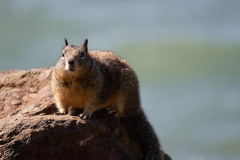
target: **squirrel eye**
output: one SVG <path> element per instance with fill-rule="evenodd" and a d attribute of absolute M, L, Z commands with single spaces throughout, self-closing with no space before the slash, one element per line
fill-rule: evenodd
<path fill-rule="evenodd" d="M 64 53 L 62 53 L 62 57 L 64 57 Z"/>
<path fill-rule="evenodd" d="M 85 57 L 84 52 L 81 52 L 81 58 L 84 58 Z"/>

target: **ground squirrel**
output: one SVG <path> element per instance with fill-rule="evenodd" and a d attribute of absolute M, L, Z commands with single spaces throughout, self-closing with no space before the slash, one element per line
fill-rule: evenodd
<path fill-rule="evenodd" d="M 61 113 L 66 114 L 70 107 L 83 109 L 83 114 L 79 114 L 82 119 L 90 119 L 92 113 L 97 110 L 105 108 L 109 108 L 110 113 L 116 110 L 116 115 L 122 123 L 128 124 L 134 129 L 141 140 L 144 147 L 143 149 L 144 159 L 149 160 L 160 160 L 164 159 L 164 154 L 160 149 L 161 147 L 157 137 L 153 129 L 149 123 L 140 105 L 139 89 L 139 85 L 137 77 L 134 71 L 127 62 L 111 52 L 101 51 L 88 51 L 88 42 L 87 38 L 81 46 L 68 45 L 66 38 L 62 56 L 59 60 L 53 71 L 52 78 L 52 89 L 55 95 L 56 103 L 58 108 Z"/>

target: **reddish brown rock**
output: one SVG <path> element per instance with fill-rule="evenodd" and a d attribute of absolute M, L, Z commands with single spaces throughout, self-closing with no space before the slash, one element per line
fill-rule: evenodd
<path fill-rule="evenodd" d="M 48 116 L 33 116 L 31 117 L 15 116 L 11 118 L 5 118 L 1 120 L 0 129 L 1 127 L 0 140 L 0 157 L 3 159 L 40 159 L 38 160 L 47 159 L 85 159 L 89 160 L 98 159 L 110 159 L 114 160 L 123 159 L 141 159 L 140 149 L 133 143 L 131 143 L 124 129 L 117 124 L 117 121 L 113 122 L 105 121 L 104 119 L 100 120 L 95 119 L 86 122 L 78 118 L 78 117 L 66 115 L 62 116 L 46 115 Z"/>
<path fill-rule="evenodd" d="M 28 71 L 15 70 L 11 71 L 4 71 L 0 73 L 0 155 L 0 159 L 52 159 L 110 159 L 114 160 L 121 159 L 142 159 L 141 149 L 138 144 L 130 140 L 123 127 L 116 118 L 108 115 L 102 116 L 100 111 L 97 118 L 94 115 L 90 121 L 84 121 L 76 116 L 64 115 L 60 115 L 56 116 L 51 114 L 57 111 L 54 103 L 53 94 L 50 87 L 50 84 L 52 69 L 35 69 Z"/>
<path fill-rule="evenodd" d="M 141 144 L 121 122 L 116 118 L 111 115 L 107 115 L 104 111 L 99 111 L 95 113 L 89 121 L 82 121 L 78 116 L 62 115 L 54 116 L 53 114 L 57 111 L 54 101 L 53 94 L 50 87 L 52 68 L 46 69 L 35 69 L 27 71 L 17 70 L 0 72 L 0 159 L 24 159 L 28 160 L 57 159 L 77 159 L 98 160 L 107 159 L 111 160 L 130 159 L 142 159 Z"/>
<path fill-rule="evenodd" d="M 8 116 L 18 115 L 22 114 L 26 116 L 29 116 L 33 114 L 39 114 L 41 113 L 46 114 L 53 113 L 56 109 L 54 103 L 53 94 L 50 87 L 50 83 L 52 68 L 49 69 L 46 68 L 42 69 L 33 69 L 29 71 L 16 70 L 0 72 L 0 119 L 4 118 Z"/>

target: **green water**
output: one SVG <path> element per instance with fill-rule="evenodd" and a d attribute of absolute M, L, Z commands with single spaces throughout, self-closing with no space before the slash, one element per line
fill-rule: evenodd
<path fill-rule="evenodd" d="M 197 0 L 193 1 L 187 0 L 179 1 L 175 0 L 165 1 L 160 0 L 142 1 L 133 0 L 129 1 L 62 1 L 49 1 L 45 2 L 33 0 L 15 1 L 0 0 L 0 71 L 4 70 L 41 68 L 54 66 L 61 55 L 61 51 L 64 45 L 64 38 L 68 39 L 69 43 L 76 45 L 81 44 L 85 38 L 89 38 L 89 50 L 103 50 L 112 51 L 129 62 L 138 75 L 141 87 L 142 106 L 161 140 L 164 150 L 171 155 L 173 159 L 186 160 L 235 160 L 240 159 L 240 1 L 236 0 L 223 1 L 209 0 Z"/>

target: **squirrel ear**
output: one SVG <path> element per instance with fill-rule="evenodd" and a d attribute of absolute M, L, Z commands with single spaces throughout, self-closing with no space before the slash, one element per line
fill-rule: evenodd
<path fill-rule="evenodd" d="M 83 46 L 87 48 L 88 40 L 89 39 L 85 39 L 85 42 L 84 40 Z"/>
<path fill-rule="evenodd" d="M 65 47 L 69 45 L 68 44 L 66 37 L 65 40 Z"/>

